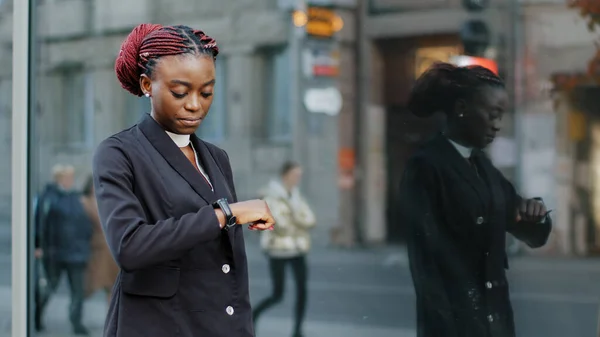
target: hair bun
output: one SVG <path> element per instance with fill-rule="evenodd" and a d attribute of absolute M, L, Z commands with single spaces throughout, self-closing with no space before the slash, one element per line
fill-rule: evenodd
<path fill-rule="evenodd" d="M 451 64 L 442 62 L 436 62 L 421 75 L 416 81 L 410 93 L 407 105 L 408 110 L 418 117 L 425 118 L 431 117 L 437 112 L 441 112 L 443 108 L 442 105 L 446 96 L 451 94 L 448 89 L 451 85 L 454 76 L 461 68 Z"/>
<path fill-rule="evenodd" d="M 162 28 L 164 26 L 157 24 L 151 24 L 145 23 L 135 27 L 123 42 L 115 63 L 115 71 L 118 79 L 122 87 L 131 93 L 138 96 L 142 96 L 143 94 L 139 85 L 139 77 L 140 79 L 142 69 L 139 60 L 140 56 L 139 54 L 142 43 L 149 34 Z"/>

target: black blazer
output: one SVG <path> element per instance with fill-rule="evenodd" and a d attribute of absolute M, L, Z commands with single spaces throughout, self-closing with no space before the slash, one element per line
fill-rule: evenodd
<path fill-rule="evenodd" d="M 403 220 L 408 228 L 408 248 L 410 267 L 417 298 L 417 337 L 511 337 L 515 335 L 512 311 L 505 271 L 508 267 L 505 246 L 505 233 L 508 231 L 532 247 L 539 247 L 545 244 L 551 230 L 550 218 L 541 223 L 516 222 L 517 208 L 521 199 L 511 184 L 481 151 L 475 157 L 479 174 L 445 137 L 440 135 L 427 144 L 408 161 L 401 187 Z"/>
<path fill-rule="evenodd" d="M 191 141 L 214 187 L 214 192 L 158 123 L 148 115 L 140 123 L 103 141 L 96 150 L 93 161 L 93 175 L 100 217 L 110 250 L 121 269 L 107 316 L 104 333 L 105 337 L 254 337 L 249 298 L 248 273 L 242 226 L 236 226 L 228 231 L 221 230 L 211 203 L 222 197 L 236 203 L 236 197 L 228 155 L 223 150 L 192 135 Z"/>

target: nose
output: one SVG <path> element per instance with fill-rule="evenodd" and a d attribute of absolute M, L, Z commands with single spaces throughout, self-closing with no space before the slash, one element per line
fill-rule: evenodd
<path fill-rule="evenodd" d="M 191 112 L 196 112 L 202 109 L 201 101 L 199 95 L 189 95 L 188 98 L 185 103 L 184 106 L 185 109 Z"/>
<path fill-rule="evenodd" d="M 501 121 L 499 120 L 495 120 L 491 122 L 491 127 L 494 132 L 499 132 L 501 128 Z"/>

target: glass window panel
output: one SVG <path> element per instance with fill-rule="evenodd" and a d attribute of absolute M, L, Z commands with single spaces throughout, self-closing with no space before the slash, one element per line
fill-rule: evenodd
<path fill-rule="evenodd" d="M 271 202 L 281 229 L 268 234 L 285 236 L 280 240 L 250 232 L 233 244 L 246 250 L 248 264 L 201 263 L 205 249 L 216 245 L 202 243 L 183 253 L 181 279 L 174 297 L 148 301 L 165 304 L 147 317 L 124 314 L 119 323 L 153 324 L 175 301 L 190 312 L 176 317 L 221 317 L 228 322 L 251 315 L 242 311 L 248 306 L 235 304 L 213 311 L 208 301 L 185 302 L 181 295 L 203 290 L 212 283 L 233 287 L 226 279 L 248 273 L 251 304 L 256 310 L 283 299 L 283 306 L 262 312 L 255 325 L 258 337 L 288 337 L 296 322 L 296 289 L 308 299 L 303 325 L 304 336 L 387 337 L 415 337 L 418 329 L 416 303 L 424 304 L 432 295 L 415 300 L 415 290 L 429 287 L 440 304 L 447 296 L 453 303 L 429 306 L 434 319 L 421 325 L 436 328 L 459 317 L 483 319 L 473 327 L 486 332 L 504 322 L 512 323 L 510 307 L 499 314 L 493 306 L 511 297 L 518 337 L 573 337 L 597 335 L 600 273 L 596 256 L 600 250 L 600 229 L 596 216 L 600 202 L 599 163 L 600 131 L 594 91 L 582 107 L 564 96 L 557 110 L 541 92 L 531 97 L 510 91 L 508 96 L 524 98 L 518 116 L 507 110 L 505 122 L 527 124 L 531 128 L 506 128 L 490 155 L 504 165 L 501 170 L 528 183 L 515 188 L 529 197 L 542 192 L 548 205 L 556 203 L 554 232 L 544 248 L 535 250 L 511 236 L 506 244 L 510 267 L 504 279 L 504 225 L 516 215 L 508 207 L 492 207 L 495 200 L 512 201 L 515 196 L 496 198 L 471 170 L 461 175 L 445 166 L 457 164 L 458 170 L 473 169 L 450 147 L 436 153 L 455 157 L 426 161 L 439 164 L 429 194 L 439 197 L 414 205 L 415 218 L 428 214 L 427 225 L 440 230 L 414 235 L 420 227 L 404 214 L 406 203 L 423 194 L 419 184 L 407 196 L 398 192 L 409 156 L 438 128 L 438 119 L 416 119 L 403 106 L 413 87 L 416 66 L 420 75 L 427 66 L 414 65 L 419 48 L 463 48 L 456 30 L 435 33 L 432 27 L 457 27 L 464 17 L 458 1 L 403 1 L 402 10 L 366 19 L 366 2 L 357 9 L 334 8 L 339 17 L 332 16 L 326 3 L 351 4 L 359 1 L 317 1 L 325 6 L 310 11 L 310 25 L 344 27 L 335 39 L 319 39 L 289 31 L 304 18 L 302 13 L 289 14 L 294 1 L 260 0 L 30 0 L 33 54 L 29 90 L 20 87 L 15 97 L 31 94 L 29 135 L 21 129 L 11 135 L 11 116 L 23 116 L 28 104 L 11 107 L 11 82 L 21 74 L 10 74 L 8 63 L 19 64 L 27 55 L 12 59 L 12 48 L 25 40 L 10 41 L 11 7 L 25 2 L 0 0 L 0 143 L 0 159 L 12 158 L 10 145 L 27 153 L 31 161 L 16 171 L 0 163 L 0 337 L 9 337 L 11 309 L 6 305 L 16 287 L 30 284 L 30 327 L 43 322 L 46 332 L 37 336 L 70 336 L 79 319 L 68 311 L 91 273 L 106 275 L 106 270 L 91 261 L 55 261 L 57 244 L 76 242 L 113 262 L 100 227 L 89 225 L 95 235 L 89 240 L 60 240 L 85 227 L 86 221 L 68 222 L 79 214 L 94 151 L 100 141 L 136 123 L 150 108 L 150 98 L 130 96 L 116 82 L 114 67 L 119 47 L 133 26 L 141 22 L 200 23 L 195 27 L 215 36 L 226 57 L 218 56 L 214 102 L 197 135 L 227 147 L 240 200 L 274 189 L 278 200 L 290 197 L 290 203 Z M 563 5 L 536 5 L 530 0 L 525 14 L 517 16 L 528 34 L 489 49 L 504 70 L 533 88 L 556 70 L 585 69 L 594 49 L 585 21 Z M 307 123 L 315 122 L 323 132 L 311 132 L 313 124 L 294 126 L 292 80 L 298 78 L 300 97 L 304 88 L 337 86 L 343 96 L 343 107 L 338 116 L 312 115 Z M 196 212 L 202 201 L 176 173 L 176 179 L 141 188 L 159 194 L 161 210 Z M 101 336 L 114 277 L 86 294 L 82 322 L 91 332 L 91 337 Z M 11 243 L 11 196 L 17 200 L 27 192 L 29 246 Z M 300 157 L 302 168 L 301 199 L 278 184 L 280 166 L 290 157 Z M 28 251 L 29 279 L 11 284 L 11 247 Z M 551 119 L 563 125 L 574 110 L 584 118 L 578 140 L 556 134 Z M 510 23 L 503 14 L 524 14 L 512 6 L 495 5 L 481 18 Z M 512 39 L 519 25 L 491 25 L 494 40 Z M 303 198 L 317 217 L 316 226 L 304 233 L 306 212 L 295 212 Z M 47 304 L 34 295 L 42 280 L 57 287 Z M 313 75 L 292 73 L 291 61 L 296 53 Z M 497 265 L 491 278 L 482 267 L 492 245 Z M 26 174 L 29 191 L 11 194 L 10 186 Z M 170 173 L 164 156 L 142 169 Z M 149 299 L 120 292 L 113 299 L 139 303 Z M 78 294 L 71 294 L 68 275 L 79 280 Z M 568 151 L 556 152 L 554 138 L 539 137 L 552 134 Z M 420 209 L 443 198 L 445 208 Z M 489 221 L 486 208 L 505 216 Z M 425 262 L 415 260 L 415 250 L 422 249 Z M 398 26 L 410 21 L 410 37 Z M 227 131 L 230 123 L 242 132 L 233 136 Z M 467 336 L 446 329 L 437 335 Z M 13 228 L 22 229 L 26 220 L 18 217 Z M 526 232 L 540 223 L 520 223 Z M 37 237 L 42 254 L 34 260 Z M 411 277 L 411 268 L 423 270 L 419 277 Z M 453 234 L 430 242 L 436 233 Z M 321 53 L 336 43 L 335 53 Z M 18 144 L 25 133 L 31 143 Z M 139 213 L 156 211 L 156 203 Z M 444 99 L 447 95 L 431 95 L 430 100 Z M 55 223 L 61 210 L 69 214 Z M 182 220 L 181 213 L 164 216 Z M 307 135 L 291 137 L 295 129 Z M 487 235 L 498 228 L 494 241 Z M 203 275 L 190 282 L 189 274 Z M 68 195 L 71 205 L 60 204 Z M 468 307 L 480 298 L 478 308 Z M 212 275 L 219 282 L 206 282 Z M 218 195 L 224 185 L 215 185 Z M 512 60 L 517 53 L 525 59 Z M 187 284 L 193 291 L 180 290 Z M 430 170 L 416 170 L 418 176 Z"/>
<path fill-rule="evenodd" d="M 216 80 L 214 88 L 214 98 L 208 114 L 201 124 L 196 133 L 201 138 L 208 141 L 217 142 L 222 141 L 226 137 L 227 123 L 227 85 L 226 81 L 227 75 L 227 62 L 226 58 L 218 56 L 216 62 Z"/>
<path fill-rule="evenodd" d="M 276 48 L 266 52 L 266 82 L 265 101 L 268 102 L 267 109 L 267 117 L 266 130 L 269 140 L 276 141 L 291 141 L 292 110 L 290 108 L 291 101 L 290 80 L 291 80 L 289 72 L 290 67 L 289 48 Z"/>
<path fill-rule="evenodd" d="M 124 93 L 127 94 L 126 103 L 126 108 L 123 113 L 124 119 L 124 127 L 128 127 L 133 125 L 140 121 L 143 116 L 151 112 L 151 104 L 150 99 L 144 96 L 140 97 L 135 96 L 128 93 Z"/>

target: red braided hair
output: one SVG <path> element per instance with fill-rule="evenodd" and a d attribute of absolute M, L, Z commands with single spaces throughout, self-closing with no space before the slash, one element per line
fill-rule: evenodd
<path fill-rule="evenodd" d="M 194 30 L 186 26 L 164 26 L 157 24 L 141 24 L 134 28 L 122 44 L 120 51 L 115 63 L 115 72 L 122 87 L 138 97 L 143 95 L 140 85 L 140 75 L 145 74 L 150 76 L 156 62 L 160 57 L 188 53 L 199 55 L 209 55 L 215 59 L 219 51 L 215 40 L 200 30 Z"/>

